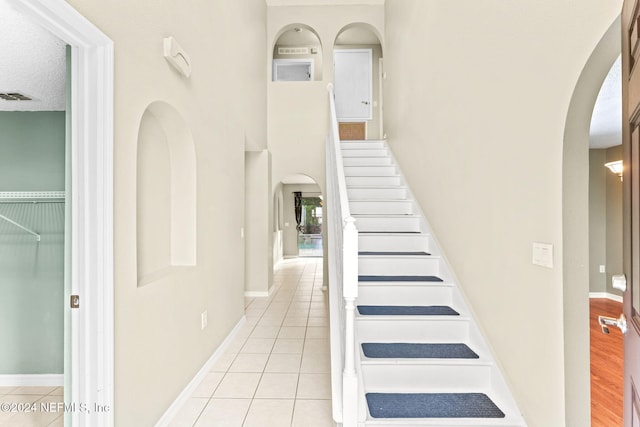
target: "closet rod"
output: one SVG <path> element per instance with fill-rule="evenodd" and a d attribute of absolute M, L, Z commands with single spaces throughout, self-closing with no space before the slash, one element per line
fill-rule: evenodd
<path fill-rule="evenodd" d="M 38 243 L 41 239 L 41 235 L 28 228 L 23 226 L 7 217 L 1 214 L 0 215 L 0 219 L 3 219 L 8 222 L 31 234 L 35 236 Z"/>

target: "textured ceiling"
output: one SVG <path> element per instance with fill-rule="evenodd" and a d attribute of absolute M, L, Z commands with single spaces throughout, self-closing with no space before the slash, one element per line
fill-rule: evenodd
<path fill-rule="evenodd" d="M 0 111 L 58 111 L 65 110 L 66 103 L 65 86 L 66 76 L 65 53 L 65 43 L 37 25 L 33 24 L 29 19 L 16 11 L 4 0 L 0 0 L 0 50 L 2 57 L 0 64 L 0 93 L 18 92 L 33 99 L 29 101 L 7 101 L 0 98 Z"/>
<path fill-rule="evenodd" d="M 622 144 L 622 121 L 621 78 L 621 60 L 619 56 L 608 74 L 599 92 L 593 112 L 590 129 L 590 148 L 606 148 Z"/>

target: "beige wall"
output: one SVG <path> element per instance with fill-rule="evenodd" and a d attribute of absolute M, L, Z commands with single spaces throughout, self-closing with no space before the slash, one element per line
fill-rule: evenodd
<path fill-rule="evenodd" d="M 589 292 L 606 292 L 606 273 L 600 273 L 599 268 L 600 265 L 606 265 L 607 255 L 607 247 L 606 243 L 607 235 L 607 210 L 606 199 L 607 197 L 606 176 L 607 169 L 603 166 L 606 161 L 606 150 L 600 149 L 591 149 L 589 152 L 589 194 Z"/>
<path fill-rule="evenodd" d="M 620 2 L 607 3 L 593 0 L 582 3 L 578 11 L 572 1 L 451 1 L 387 0 L 385 30 L 385 127 L 391 147 L 444 248 L 530 426 L 589 425 L 587 272 L 581 299 L 572 300 L 564 287 L 563 206 L 563 173 L 565 122 L 576 83 L 591 53 L 620 10 Z M 552 243 L 555 251 L 553 270 L 531 264 L 533 242 Z M 586 219 L 588 174 L 582 181 L 585 202 L 582 211 Z M 588 169 L 587 143 L 585 139 L 581 166 Z M 588 260 L 588 250 L 581 262 L 586 267 Z M 588 236 L 588 224 L 585 220 L 583 235 Z"/>
<path fill-rule="evenodd" d="M 622 296 L 622 292 L 613 288 L 611 282 L 612 276 L 618 274 L 623 274 L 623 216 L 622 183 L 618 177 L 607 169 L 603 167 L 606 171 L 606 251 L 607 255 L 606 270 L 606 292 L 616 295 Z M 616 161 L 622 159 L 622 146 L 617 146 L 606 149 L 606 162 Z"/>
<path fill-rule="evenodd" d="M 622 156 L 621 145 L 607 149 L 596 149 L 590 150 L 590 165 L 589 212 L 590 234 L 589 242 L 590 248 L 590 264 L 589 268 L 590 278 L 590 292 L 605 292 L 615 295 L 622 296 L 621 291 L 613 289 L 611 282 L 612 275 L 622 274 L 623 248 L 622 235 L 623 231 L 622 222 L 622 183 L 618 177 L 607 169 L 604 164 L 611 161 L 620 160 Z M 599 273 L 599 265 L 605 265 L 606 273 Z"/>
<path fill-rule="evenodd" d="M 72 5 L 114 41 L 115 47 L 115 334 L 115 417 L 117 426 L 151 426 L 155 423 L 243 316 L 244 241 L 239 237 L 244 218 L 244 145 L 258 149 L 266 148 L 266 96 L 264 58 L 246 52 L 265 52 L 266 6 L 263 0 L 234 2 L 126 1 L 68 0 Z M 158 99 L 171 104 L 184 118 L 193 135 L 197 160 L 197 266 L 174 270 L 155 282 L 138 289 L 136 265 L 136 160 L 138 131 L 142 115 L 148 105 Z M 190 80 L 182 79 L 162 57 L 162 40 L 173 35 L 191 57 L 193 70 Z M 208 328 L 200 330 L 200 313 L 208 311 Z M 140 220 L 154 222 L 153 216 Z"/>

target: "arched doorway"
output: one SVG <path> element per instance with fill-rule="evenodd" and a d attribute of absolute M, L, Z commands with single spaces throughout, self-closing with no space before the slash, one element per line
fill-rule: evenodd
<path fill-rule="evenodd" d="M 380 38 L 369 24 L 356 23 L 344 27 L 337 35 L 334 45 L 334 79 L 336 106 L 341 140 L 353 140 L 380 139 L 384 138 L 383 121 L 382 83 L 383 79 L 383 51 Z"/>
<path fill-rule="evenodd" d="M 588 408 L 590 400 L 589 351 L 589 330 L 587 320 L 589 316 L 588 286 L 589 280 L 589 152 L 589 133 L 591 118 L 598 93 L 606 76 L 615 60 L 620 54 L 620 21 L 618 17 L 612 24 L 594 50 L 584 67 L 574 90 L 568 111 L 565 125 L 563 151 L 563 294 L 565 367 L 567 367 L 565 378 L 566 420 L 568 425 L 590 425 Z"/>

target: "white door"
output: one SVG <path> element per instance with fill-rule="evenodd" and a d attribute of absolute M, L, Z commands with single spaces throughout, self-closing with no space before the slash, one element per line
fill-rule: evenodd
<path fill-rule="evenodd" d="M 361 122 L 372 119 L 372 49 L 346 49 L 334 51 L 334 66 L 335 70 L 334 77 L 335 99 L 337 117 L 339 121 Z"/>

